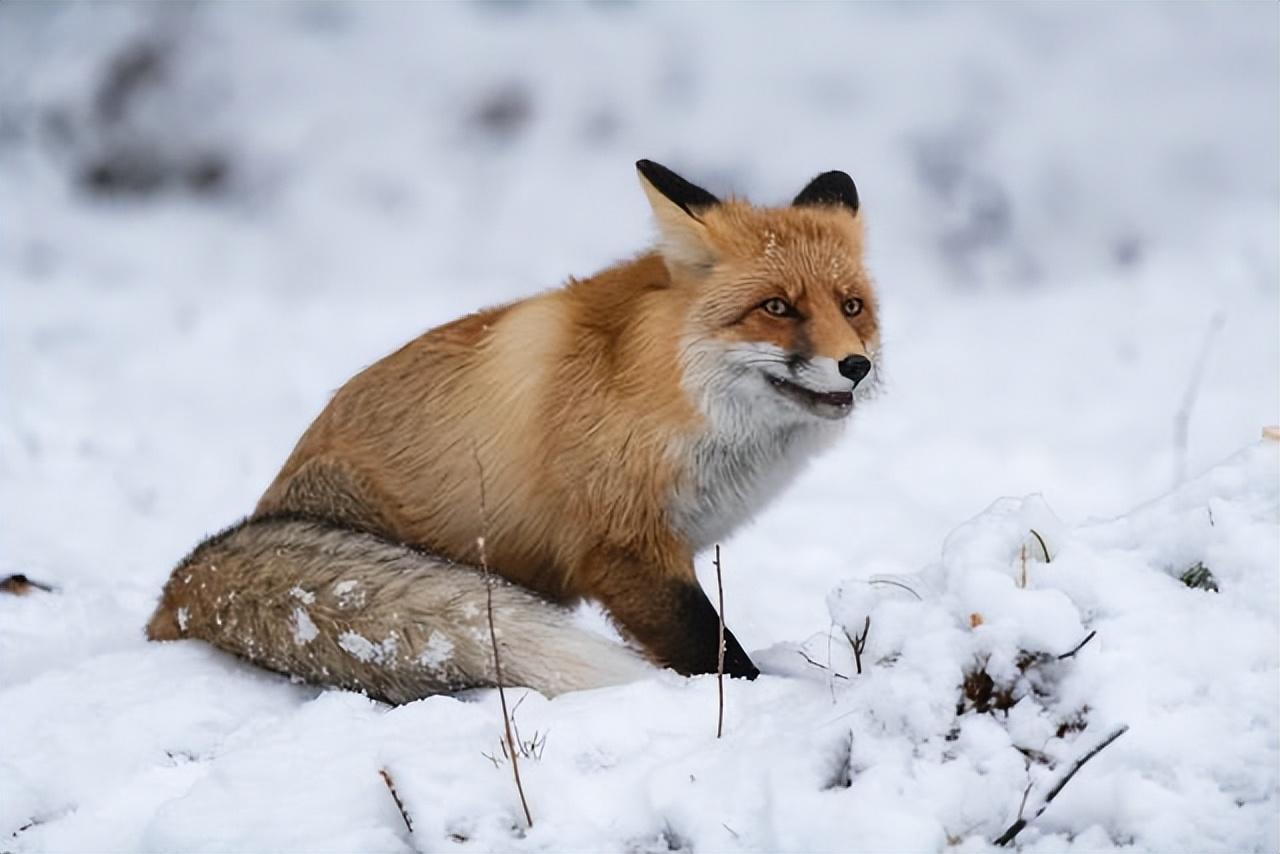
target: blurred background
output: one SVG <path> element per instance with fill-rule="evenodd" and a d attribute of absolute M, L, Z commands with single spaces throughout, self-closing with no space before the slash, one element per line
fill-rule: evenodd
<path fill-rule="evenodd" d="M 655 158 L 715 192 L 782 204 L 818 171 L 843 168 L 858 181 L 884 310 L 886 394 L 856 416 L 847 440 L 754 525 L 726 544 L 726 585 L 736 631 L 750 649 L 825 626 L 824 594 L 846 575 L 909 572 L 934 559 L 947 532 L 1000 496 L 1039 492 L 1071 524 L 1125 511 L 1257 439 L 1262 425 L 1280 420 L 1280 103 L 1277 7 L 1270 4 L 1091 4 L 191 3 L 8 3 L 0 4 L 0 573 L 21 571 L 79 591 L 84 644 L 132 643 L 164 576 L 197 539 L 248 512 L 302 431 L 345 378 L 423 330 L 481 306 L 530 294 L 643 250 L 652 234 L 632 163 Z"/>

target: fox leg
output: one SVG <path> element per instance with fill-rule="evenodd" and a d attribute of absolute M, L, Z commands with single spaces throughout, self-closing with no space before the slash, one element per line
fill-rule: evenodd
<path fill-rule="evenodd" d="M 381 497 L 377 489 L 363 473 L 348 463 L 324 457 L 317 457 L 308 461 L 286 479 L 277 479 L 262 497 L 254 513 L 256 517 L 284 513 L 291 513 L 325 519 L 357 529 L 395 538 L 398 527 L 389 503 Z"/>
<path fill-rule="evenodd" d="M 603 572 L 601 601 L 624 632 L 633 638 L 658 662 L 686 675 L 717 673 L 720 619 L 714 607 L 694 577 L 691 564 L 681 577 L 662 576 L 656 581 L 653 567 L 625 557 L 616 557 L 595 570 Z M 725 628 L 724 673 L 734 677 L 753 679 L 760 673 L 732 633 Z"/>

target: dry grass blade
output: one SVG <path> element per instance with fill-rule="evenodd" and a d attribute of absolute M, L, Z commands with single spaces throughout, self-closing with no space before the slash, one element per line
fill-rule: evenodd
<path fill-rule="evenodd" d="M 724 687 L 723 683 L 724 669 L 725 635 L 724 603 L 720 551 L 720 547 L 718 543 L 715 547 L 715 557 L 714 562 L 717 580 L 719 621 L 718 634 L 717 677 L 719 698 L 718 707 L 718 716 L 716 737 L 721 739 L 723 730 L 724 704 Z"/>
<path fill-rule="evenodd" d="M 510 758 L 515 783 L 528 828 L 532 828 L 533 822 L 519 772 L 519 761 L 506 700 L 499 650 L 494 619 L 492 591 L 492 575 L 487 562 L 485 542 L 489 527 L 483 467 L 473 442 L 472 451 L 479 475 L 479 495 L 482 529 L 482 534 L 477 540 L 480 563 L 485 578 L 487 619 L 494 657 L 495 675 L 502 713 L 506 745 Z"/>
<path fill-rule="evenodd" d="M 872 578 L 867 582 L 872 585 L 883 585 L 895 587 L 903 590 L 909 593 L 918 601 L 923 601 L 923 597 L 914 589 L 908 585 L 900 581 L 889 578 Z"/>
<path fill-rule="evenodd" d="M 392 797 L 397 808 L 409 832 L 413 833 L 413 825 L 409 815 L 398 793 L 393 780 L 389 772 L 385 769 L 380 769 L 379 773 Z"/>
<path fill-rule="evenodd" d="M 1032 528 L 1030 532 L 1036 539 L 1044 556 L 1044 560 L 1047 562 L 1052 562 L 1052 557 L 1044 539 L 1039 532 Z"/>

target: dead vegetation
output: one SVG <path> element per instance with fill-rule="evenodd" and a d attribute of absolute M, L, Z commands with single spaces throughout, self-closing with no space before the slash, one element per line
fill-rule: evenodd
<path fill-rule="evenodd" d="M 487 620 L 494 659 L 495 676 L 502 714 L 504 739 L 503 751 L 510 761 L 515 784 L 527 826 L 532 829 L 533 822 L 520 775 L 517 743 L 513 731 L 511 716 L 508 710 L 501 667 L 501 659 L 494 620 L 493 599 L 493 577 L 487 562 L 485 539 L 488 532 L 488 517 L 483 466 L 480 461 L 478 453 L 473 443 L 472 450 L 479 477 L 479 498 L 483 532 L 476 540 L 480 564 L 485 579 Z"/>
<path fill-rule="evenodd" d="M 19 573 L 8 576 L 0 581 L 0 593 L 18 596 L 25 596 L 37 591 L 50 593 L 57 592 L 53 586 L 31 579 L 24 574 Z"/>

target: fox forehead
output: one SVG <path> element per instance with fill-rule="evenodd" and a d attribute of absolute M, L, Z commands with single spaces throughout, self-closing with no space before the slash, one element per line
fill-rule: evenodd
<path fill-rule="evenodd" d="M 863 251 L 862 217 L 853 217 L 841 208 L 817 207 L 760 208 L 733 199 L 705 212 L 703 219 L 711 243 L 722 258 L 740 260 L 757 259 L 779 264 L 789 261 L 803 263 L 814 273 L 819 272 L 817 265 L 846 265 L 860 268 Z"/>
<path fill-rule="evenodd" d="M 719 263 L 701 290 L 701 318 L 723 325 L 737 324 L 762 301 L 775 297 L 785 298 L 810 320 L 837 316 L 840 324 L 829 329 L 840 337 L 847 326 L 841 307 L 844 300 L 853 296 L 863 302 L 863 313 L 854 324 L 865 343 L 875 338 L 875 297 L 870 279 L 863 267 L 861 222 L 839 209 L 758 208 L 732 201 L 706 212 L 704 220 L 710 242 L 714 245 Z"/>

